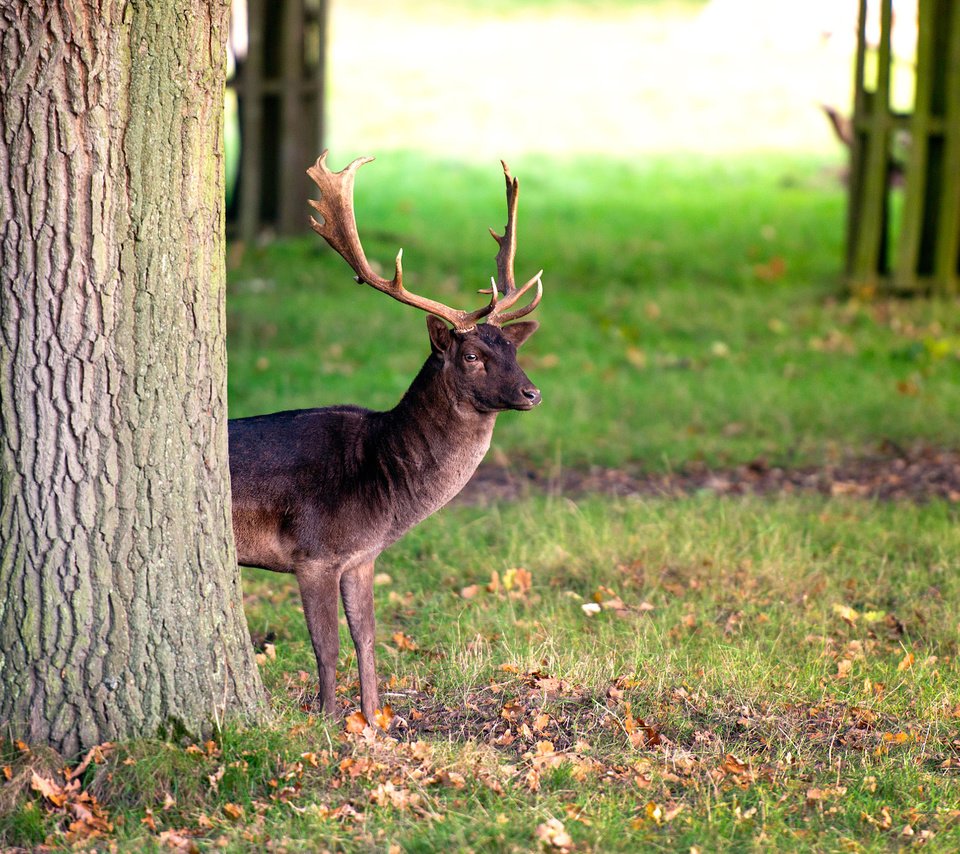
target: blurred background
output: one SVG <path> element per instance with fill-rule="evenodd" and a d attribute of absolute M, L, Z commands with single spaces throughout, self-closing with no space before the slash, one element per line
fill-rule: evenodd
<path fill-rule="evenodd" d="M 326 146 L 335 170 L 361 155 L 376 155 L 356 181 L 357 219 L 368 256 L 387 267 L 402 245 L 408 286 L 461 307 L 473 307 L 493 268 L 494 244 L 485 232 L 505 221 L 500 157 L 521 180 L 517 274 L 522 280 L 544 267 L 543 330 L 526 346 L 526 368 L 543 389 L 545 405 L 529 416 L 501 419 L 492 460 L 506 466 L 597 465 L 662 469 L 681 465 L 808 464 L 915 443 L 952 444 L 959 407 L 955 381 L 960 344 L 956 318 L 956 180 L 950 180 L 960 86 L 948 82 L 949 39 L 960 15 L 942 0 L 818 0 L 804 3 L 752 0 L 520 0 L 353 2 L 234 0 L 231 39 L 231 82 L 226 119 L 232 415 L 349 401 L 382 409 L 397 401 L 426 353 L 426 336 L 413 312 L 353 283 L 346 265 L 306 228 L 311 186 L 303 171 Z"/>

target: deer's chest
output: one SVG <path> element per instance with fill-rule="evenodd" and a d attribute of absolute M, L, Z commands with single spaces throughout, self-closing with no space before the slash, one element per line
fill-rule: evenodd
<path fill-rule="evenodd" d="M 464 443 L 440 460 L 434 460 L 413 468 L 395 493 L 399 499 L 395 507 L 393 529 L 390 534 L 395 539 L 445 505 L 461 491 L 473 475 L 489 448 L 490 436 L 488 435 L 475 442 Z"/>

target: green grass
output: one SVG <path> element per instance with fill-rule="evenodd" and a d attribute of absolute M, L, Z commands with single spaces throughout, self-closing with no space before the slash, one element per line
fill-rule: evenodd
<path fill-rule="evenodd" d="M 252 634 L 274 644 L 261 666 L 276 717 L 257 731 L 229 722 L 207 743 L 141 741 L 118 745 L 86 769 L 60 805 L 33 789 L 33 773 L 62 785 L 62 757 L 0 741 L 0 846 L 69 848 L 101 821 L 93 844 L 120 850 L 404 850 L 751 850 L 884 851 L 919 842 L 935 852 L 960 849 L 960 649 L 957 507 L 804 496 L 735 499 L 703 494 L 679 500 L 539 497 L 488 507 L 452 506 L 426 521 L 381 557 L 377 587 L 378 659 L 384 699 L 394 708 L 394 737 L 349 732 L 310 709 L 316 669 L 293 578 L 245 570 L 245 605 Z M 832 162 L 797 155 L 760 158 L 609 160 L 531 158 L 511 163 L 522 182 L 518 276 L 546 268 L 541 330 L 525 348 L 524 363 L 545 394 L 538 411 L 501 417 L 491 458 L 544 471 L 598 464 L 649 470 L 678 469 L 697 459 L 724 466 L 764 457 L 771 463 L 815 464 L 872 451 L 882 440 L 957 445 L 959 321 L 955 303 L 847 297 L 839 280 L 844 195 Z M 413 311 L 351 281 L 344 264 L 314 238 L 232 250 L 228 292 L 231 416 L 342 402 L 389 408 L 399 397 L 428 351 L 423 320 Z M 394 153 L 363 169 L 356 204 L 368 255 L 386 265 L 402 245 L 408 287 L 462 306 L 472 306 L 493 268 L 494 245 L 484 230 L 504 223 L 499 170 Z M 344 627 L 337 688 L 344 709 L 355 707 L 358 689 L 354 656 Z"/>
<path fill-rule="evenodd" d="M 844 202 L 834 163 L 822 159 L 783 156 L 732 160 L 654 158 L 636 162 L 533 158 L 511 164 L 522 183 L 517 276 L 525 278 L 544 267 L 545 296 L 537 314 L 543 327 L 525 348 L 524 364 L 544 393 L 544 405 L 532 414 L 502 416 L 495 437 L 495 458 L 575 466 L 632 464 L 647 469 L 674 468 L 696 458 L 723 466 L 763 456 L 772 463 L 811 463 L 872 448 L 881 440 L 953 444 L 960 397 L 956 376 L 960 351 L 960 317 L 953 302 L 847 299 L 840 283 Z M 427 337 L 418 313 L 352 282 L 345 264 L 316 237 L 249 249 L 229 278 L 231 415 L 240 416 L 279 409 L 349 402 L 385 409 L 397 401 L 427 352 Z M 505 217 L 497 163 L 487 169 L 393 153 L 363 169 L 357 184 L 357 213 L 368 256 L 387 266 L 402 245 L 407 286 L 459 306 L 474 306 L 493 268 L 494 243 L 484 234 L 487 226 L 501 227 Z"/>
<path fill-rule="evenodd" d="M 252 630 L 273 632 L 277 656 L 262 665 L 277 717 L 272 725 L 250 732 L 232 725 L 200 747 L 147 742 L 123 745 L 79 778 L 112 818 L 114 843 L 123 851 L 154 845 L 165 831 L 210 847 L 362 850 L 536 849 L 538 828 L 554 817 L 582 850 L 879 850 L 923 839 L 931 850 L 952 851 L 960 844 L 956 604 L 960 589 L 954 566 L 960 538 L 956 508 L 941 503 L 920 507 L 823 498 L 724 500 L 702 495 L 681 501 L 539 499 L 491 512 L 464 506 L 443 511 L 386 553 L 378 568 L 385 576 L 376 588 L 380 669 L 400 740 L 349 733 L 301 709 L 313 680 L 312 654 L 291 579 L 254 571 L 245 573 L 246 603 Z M 63 839 L 64 815 L 29 799 L 0 822 L 5 844 Z M 339 681 L 342 702 L 356 703 L 355 663 L 344 628 Z M 3 760 L 16 780 L 32 760 L 5 746 Z M 581 607 L 596 600 L 604 604 L 591 616 Z M 529 584 L 516 582 L 519 567 L 529 572 Z M 494 572 L 500 589 L 486 590 Z"/>

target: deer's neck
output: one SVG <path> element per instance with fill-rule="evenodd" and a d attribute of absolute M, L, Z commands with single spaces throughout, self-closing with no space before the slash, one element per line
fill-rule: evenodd
<path fill-rule="evenodd" d="M 378 439 L 382 469 L 394 498 L 404 509 L 401 515 L 412 524 L 438 509 L 460 492 L 475 471 L 489 447 L 497 413 L 479 413 L 471 406 L 458 403 L 444 380 L 440 359 L 431 355 L 402 399 L 394 409 L 383 414 Z"/>

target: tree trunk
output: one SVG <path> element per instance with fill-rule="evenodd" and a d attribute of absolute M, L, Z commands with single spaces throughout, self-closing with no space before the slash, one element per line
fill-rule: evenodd
<path fill-rule="evenodd" d="M 0 418 L 0 720 L 9 734 L 72 754 L 101 741 L 183 730 L 199 735 L 229 712 L 260 716 L 263 693 L 246 626 L 233 544 L 227 450 L 222 120 L 226 4 L 220 0 L 5 0 L 0 6 L 0 287 Z"/>

